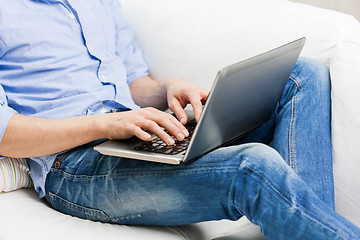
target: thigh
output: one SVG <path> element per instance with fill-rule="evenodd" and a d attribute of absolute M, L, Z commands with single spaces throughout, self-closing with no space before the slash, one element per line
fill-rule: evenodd
<path fill-rule="evenodd" d="M 59 156 L 49 174 L 46 181 L 46 187 L 47 199 L 55 209 L 71 215 L 83 218 L 106 222 L 114 222 L 122 224 L 153 225 L 178 225 L 210 220 L 229 219 L 237 219 L 241 217 L 240 213 L 230 213 L 230 209 L 226 208 L 232 181 L 240 165 L 239 155 L 247 146 L 237 146 L 219 149 L 189 164 L 171 165 L 148 162 L 101 155 L 93 149 L 91 145 L 87 145 Z"/>

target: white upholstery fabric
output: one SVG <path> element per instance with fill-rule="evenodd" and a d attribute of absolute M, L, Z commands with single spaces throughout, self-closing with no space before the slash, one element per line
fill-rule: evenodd
<path fill-rule="evenodd" d="M 333 141 L 334 171 L 336 198 L 336 206 L 338 211 L 353 222 L 360 226 L 360 174 L 359 176 L 360 165 L 360 96 L 357 90 L 360 89 L 360 29 L 359 24 L 349 19 L 344 29 L 342 38 L 338 43 L 332 54 L 331 69 L 333 93 L 332 91 L 333 115 L 332 127 Z"/>
<path fill-rule="evenodd" d="M 218 222 L 210 222 L 184 226 L 174 227 L 140 227 L 111 224 L 107 224 L 80 219 L 66 215 L 51 209 L 45 201 L 39 200 L 37 195 L 32 189 L 24 189 L 12 192 L 0 194 L 0 224 L 1 228 L 0 235 L 0 240 L 20 240 L 24 239 L 37 240 L 62 240 L 66 239 L 71 240 L 98 240 L 102 239 L 111 240 L 119 239 L 124 240 L 173 240 L 196 239 L 209 239 L 245 230 L 244 236 L 254 235 L 262 238 L 258 228 L 252 225 L 244 218 L 237 222 L 224 221 Z"/>
<path fill-rule="evenodd" d="M 324 62 L 331 68 L 333 87 L 333 135 L 337 209 L 347 217 L 360 225 L 360 209 L 357 205 L 360 201 L 360 178 L 357 174 L 359 167 L 358 161 L 360 154 L 358 135 L 360 127 L 359 98 L 356 91 L 359 87 L 360 74 L 359 25 L 353 18 L 342 14 L 281 0 L 122 0 L 125 14 L 135 29 L 135 36 L 144 51 L 145 57 L 149 64 L 152 75 L 161 80 L 174 77 L 186 79 L 209 87 L 219 69 L 227 65 L 265 51 L 302 36 L 306 36 L 308 40 L 303 52 L 303 56 L 308 56 Z M 98 223 L 66 216 L 51 209 L 42 201 L 38 200 L 35 193 L 27 188 L 12 193 L 0 194 L 0 240 L 36 239 L 40 240 L 51 239 L 84 239 L 88 240 L 109 239 L 210 239 L 237 232 L 233 237 L 222 239 L 263 239 L 258 229 L 243 219 L 238 222 L 227 221 L 204 223 L 174 228 L 162 227 L 133 227 Z"/>

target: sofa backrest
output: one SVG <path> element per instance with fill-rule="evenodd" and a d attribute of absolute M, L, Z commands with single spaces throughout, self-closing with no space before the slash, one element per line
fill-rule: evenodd
<path fill-rule="evenodd" d="M 150 66 L 151 74 L 158 79 L 165 79 L 175 77 L 193 81 L 206 87 L 210 87 L 218 70 L 225 66 L 253 56 L 306 35 L 307 39 L 303 54 L 329 64 L 331 51 L 341 37 L 341 33 L 322 19 L 318 20 L 314 19 L 322 10 L 284 1 L 201 0 L 174 0 L 170 1 L 162 0 L 122 0 L 124 12 L 128 20 L 133 25 L 137 42 L 143 48 L 146 59 Z M 295 4 L 297 9 L 293 12 Z"/>

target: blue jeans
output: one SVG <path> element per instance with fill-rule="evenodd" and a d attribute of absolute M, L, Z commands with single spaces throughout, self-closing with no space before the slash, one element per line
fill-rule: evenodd
<path fill-rule="evenodd" d="M 46 198 L 55 209 L 70 215 L 97 221 L 125 224 L 146 225 L 180 225 L 204 221 L 225 219 L 236 220 L 245 215 L 252 222 L 260 226 L 264 235 L 269 239 L 360 239 L 360 229 L 334 211 L 334 201 L 330 130 L 330 82 L 328 69 L 319 63 L 306 59 L 300 59 L 294 69 L 271 119 L 262 126 L 232 145 L 218 149 L 191 163 L 176 166 L 101 155 L 92 149 L 96 142 L 84 145 L 58 156 L 46 180 Z M 272 142 L 272 147 L 263 144 Z"/>

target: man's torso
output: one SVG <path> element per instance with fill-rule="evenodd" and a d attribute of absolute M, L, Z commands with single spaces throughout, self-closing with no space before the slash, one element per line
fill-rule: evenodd
<path fill-rule="evenodd" d="M 88 1 L 70 0 L 68 5 L 57 1 L 9 0 L 1 0 L 0 17 L 0 82 L 6 93 L 8 100 L 8 105 L 20 113 L 40 117 L 57 117 L 57 112 L 61 112 L 61 118 L 92 113 L 97 111 L 103 100 L 114 100 L 130 108 L 137 108 L 131 98 L 127 82 L 127 73 L 121 55 L 121 49 L 125 47 L 119 39 L 117 30 L 127 26 L 121 26 L 114 16 L 113 1 L 86 0 Z M 125 43 L 131 36 L 124 35 Z M 114 7 L 120 7 L 116 3 Z"/>

